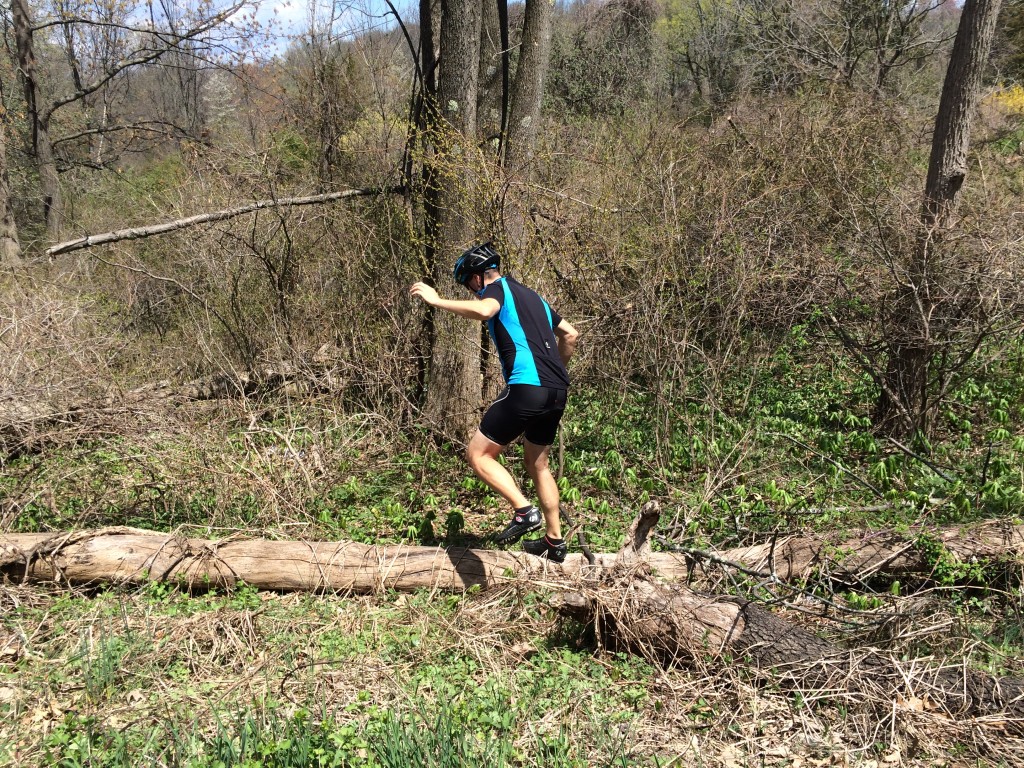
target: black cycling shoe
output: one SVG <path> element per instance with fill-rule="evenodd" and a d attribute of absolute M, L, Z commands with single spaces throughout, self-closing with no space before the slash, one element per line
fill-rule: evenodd
<path fill-rule="evenodd" d="M 498 544 L 513 543 L 519 540 L 523 535 L 539 529 L 541 525 L 541 514 L 539 509 L 534 506 L 528 510 L 516 513 L 512 521 L 500 532 L 494 535 L 494 539 Z"/>
<path fill-rule="evenodd" d="M 567 545 L 565 541 L 555 544 L 551 544 L 548 540 L 546 536 L 536 539 L 523 541 L 523 550 L 532 555 L 539 557 L 545 557 L 552 562 L 557 563 L 563 563 L 567 554 Z"/>

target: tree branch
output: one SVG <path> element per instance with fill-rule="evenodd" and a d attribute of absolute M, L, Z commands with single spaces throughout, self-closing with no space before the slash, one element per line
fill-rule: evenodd
<path fill-rule="evenodd" d="M 99 245 L 154 236 L 194 226 L 228 219 L 267 208 L 288 207 L 327 203 L 354 197 L 387 194 L 404 194 L 404 186 L 375 189 L 356 189 L 311 196 L 257 201 L 240 207 L 201 214 L 156 225 L 129 228 L 95 235 L 90 235 L 57 244 L 46 250 L 46 254 L 51 257 Z"/>

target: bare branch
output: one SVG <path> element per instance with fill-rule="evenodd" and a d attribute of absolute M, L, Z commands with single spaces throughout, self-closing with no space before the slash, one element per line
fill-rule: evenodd
<path fill-rule="evenodd" d="M 304 197 L 275 199 L 258 201 L 239 207 L 201 214 L 156 225 L 129 228 L 95 235 L 90 235 L 57 244 L 46 250 L 47 256 L 52 257 L 86 248 L 127 240 L 139 239 L 171 232 L 202 224 L 225 220 L 256 211 L 269 208 L 290 207 L 327 203 L 355 197 L 388 194 L 404 194 L 404 187 L 388 187 L 379 189 L 355 189 Z"/>

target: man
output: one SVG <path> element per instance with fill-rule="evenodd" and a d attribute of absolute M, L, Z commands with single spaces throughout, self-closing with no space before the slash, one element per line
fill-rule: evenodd
<path fill-rule="evenodd" d="M 467 461 L 478 476 L 514 507 L 513 519 L 494 539 L 499 543 L 516 543 L 524 534 L 540 529 L 542 511 L 546 536 L 524 542 L 524 551 L 561 563 L 568 550 L 560 530 L 558 487 L 549 469 L 549 455 L 565 405 L 569 381 L 566 366 L 575 349 L 579 333 L 534 291 L 499 272 L 500 258 L 490 242 L 467 249 L 455 263 L 454 279 L 477 296 L 474 300 L 443 300 L 433 288 L 420 281 L 412 286 L 409 293 L 430 305 L 459 316 L 488 323 L 490 335 L 498 351 L 507 387 L 486 412 L 467 448 Z M 540 510 L 528 501 L 509 472 L 497 460 L 502 451 L 519 436 L 524 436 L 524 459 L 540 500 Z"/>

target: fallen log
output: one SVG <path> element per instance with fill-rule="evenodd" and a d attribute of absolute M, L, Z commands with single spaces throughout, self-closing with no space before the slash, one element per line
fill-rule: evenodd
<path fill-rule="evenodd" d="M 245 397 L 271 393 L 296 394 L 314 377 L 286 364 L 276 368 L 268 368 L 238 373 L 220 373 L 177 384 L 164 379 L 131 390 L 110 392 L 106 395 L 63 402 L 44 400 L 23 401 L 10 397 L 0 398 L 0 458 L 36 453 L 53 445 L 94 438 L 96 434 L 107 434 L 127 417 L 144 413 L 155 406 Z"/>
<path fill-rule="evenodd" d="M 462 590 L 471 586 L 492 587 L 513 575 L 532 573 L 538 561 L 522 553 L 452 547 L 372 546 L 349 542 L 290 542 L 232 537 L 218 542 L 127 528 L 109 528 L 75 533 L 0 535 L 0 564 L 11 577 L 85 584 L 108 582 L 138 584 L 157 577 L 185 585 L 229 586 L 240 580 L 266 590 L 344 590 L 368 593 L 381 588 L 401 590 L 427 588 Z M 887 532 L 848 538 L 837 544 L 810 536 L 788 537 L 758 545 L 715 553 L 693 549 L 683 553 L 645 551 L 643 559 L 659 577 L 671 581 L 691 578 L 696 570 L 723 563 L 737 565 L 763 576 L 783 580 L 808 579 L 812 574 L 855 583 L 883 574 L 894 578 L 911 573 L 926 577 L 934 565 L 933 556 L 916 545 L 922 536 L 943 546 L 950 557 L 966 562 L 983 559 L 1020 561 L 1024 552 L 1024 527 L 997 521 L 976 526 L 936 529 L 916 534 Z M 614 566 L 622 554 L 595 554 L 593 566 L 575 552 L 561 565 L 546 563 L 549 572 L 562 578 L 583 574 L 591 576 Z"/>
<path fill-rule="evenodd" d="M 1024 729 L 1024 679 L 999 677 L 968 668 L 963 664 L 948 666 L 895 661 L 876 649 L 847 650 L 740 597 L 703 595 L 679 584 L 665 584 L 654 579 L 646 559 L 648 536 L 657 521 L 658 509 L 648 505 L 634 525 L 618 563 L 604 572 L 599 580 L 553 596 L 549 602 L 562 614 L 592 625 L 602 641 L 665 663 L 708 661 L 719 664 L 741 662 L 747 667 L 800 689 L 869 696 L 893 706 L 898 702 L 918 702 L 921 708 L 940 709 L 951 715 L 976 716 L 998 714 L 1017 721 L 1011 724 L 1015 730 Z"/>
<path fill-rule="evenodd" d="M 634 524 L 626 546 L 616 555 L 600 555 L 593 566 L 577 555 L 560 566 L 524 553 L 450 547 L 374 546 L 351 542 L 303 542 L 232 538 L 212 541 L 121 527 L 71 533 L 0 535 L 0 573 L 14 581 L 43 581 L 82 585 L 116 584 L 141 585 L 157 580 L 195 589 L 228 587 L 243 582 L 261 589 L 278 591 L 353 592 L 490 589 L 524 578 L 565 590 L 550 599 L 559 612 L 593 625 L 603 640 L 666 662 L 711 659 L 720 663 L 741 660 L 756 671 L 798 686 L 844 694 L 855 692 L 887 696 L 886 701 L 918 701 L 953 714 L 1004 714 L 1024 724 L 1024 680 L 991 676 L 959 665 L 953 667 L 901 664 L 876 651 L 856 653 L 842 648 L 741 598 L 702 595 L 684 586 L 659 582 L 652 573 L 649 538 L 658 517 L 657 504 L 648 504 Z"/>
<path fill-rule="evenodd" d="M 270 591 L 334 591 L 369 593 L 391 589 L 401 591 L 431 589 L 462 591 L 474 587 L 489 589 L 525 575 L 548 572 L 561 578 L 589 567 L 579 555 L 563 566 L 519 552 L 473 549 L 463 547 L 375 546 L 352 542 L 296 541 L 232 538 L 214 541 L 151 532 L 135 528 L 120 527 L 70 533 L 0 535 L 0 572 L 13 581 L 52 582 L 86 586 L 104 584 L 142 585 L 154 581 L 171 582 L 190 589 L 229 587 L 241 582 Z"/>
<path fill-rule="evenodd" d="M 784 581 L 807 580 L 815 577 L 854 584 L 862 584 L 880 577 L 892 579 L 907 576 L 928 577 L 936 567 L 936 557 L 945 557 L 947 565 L 985 561 L 1005 561 L 1024 562 L 1024 526 L 1005 520 L 995 520 L 967 526 L 935 527 L 918 526 L 905 531 L 866 531 L 858 535 L 833 536 L 814 536 L 800 535 L 780 536 L 760 544 L 717 552 L 712 558 L 700 550 L 678 547 L 678 553 L 704 563 L 732 563 L 766 576 Z M 651 566 L 658 568 L 659 562 L 656 557 Z"/>

